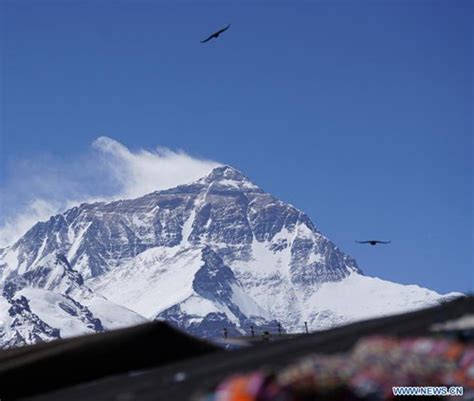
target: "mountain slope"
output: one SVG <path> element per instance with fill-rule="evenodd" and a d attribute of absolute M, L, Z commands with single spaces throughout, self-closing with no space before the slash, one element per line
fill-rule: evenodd
<path fill-rule="evenodd" d="M 122 306 L 115 304 L 104 297 L 93 292 L 85 283 L 81 275 L 72 269 L 67 260 L 62 254 L 46 256 L 37 263 L 35 267 L 22 274 L 10 275 L 9 279 L 2 283 L 2 290 L 0 296 L 0 345 L 7 347 L 31 344 L 38 342 L 98 332 L 143 323 L 147 321 L 144 317 Z"/>
<path fill-rule="evenodd" d="M 304 213 L 266 193 L 235 169 L 224 166 L 216 168 L 208 175 L 193 183 L 149 194 L 137 199 L 105 203 L 83 204 L 35 225 L 17 243 L 0 251 L 0 273 L 3 283 L 26 281 L 25 287 L 39 288 L 65 295 L 94 312 L 91 299 L 99 299 L 149 319 L 165 319 L 197 335 L 216 336 L 226 326 L 241 332 L 248 332 L 250 326 L 275 326 L 279 321 L 288 331 L 301 331 L 306 320 L 312 328 L 325 327 L 361 317 L 398 312 L 438 302 L 442 298 L 439 294 L 414 286 L 402 286 L 363 276 L 354 259 L 344 253 L 320 233 Z M 101 321 L 113 313 L 101 310 Z M 50 264 L 60 259 L 59 267 Z"/>

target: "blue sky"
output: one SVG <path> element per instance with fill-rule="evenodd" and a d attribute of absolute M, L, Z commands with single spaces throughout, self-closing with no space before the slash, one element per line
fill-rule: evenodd
<path fill-rule="evenodd" d="M 469 1 L 440 1 L 274 2 L 54 1 L 6 1 L 1 2 L 2 94 L 0 180 L 3 201 L 1 222 L 15 218 L 35 196 L 51 201 L 72 187 L 91 196 L 110 189 L 101 175 L 83 173 L 95 161 L 90 145 L 100 136 L 109 136 L 134 152 L 159 146 L 184 151 L 194 157 L 229 164 L 241 170 L 265 190 L 307 212 L 319 229 L 358 261 L 364 273 L 403 283 L 416 283 L 442 292 L 473 290 L 472 139 L 473 4 Z M 392 245 L 369 248 L 355 244 L 353 240 L 371 238 L 392 239 Z M 203 45 L 199 41 L 229 22 L 233 26 L 218 39 Z M 52 190 L 46 181 L 61 175 Z"/>

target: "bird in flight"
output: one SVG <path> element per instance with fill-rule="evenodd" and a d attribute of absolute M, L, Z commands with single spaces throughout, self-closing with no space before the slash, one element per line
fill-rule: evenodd
<path fill-rule="evenodd" d="M 372 240 L 369 240 L 365 241 L 355 241 L 356 243 L 363 244 L 369 244 L 375 246 L 373 245 L 380 244 L 388 244 L 392 241 L 388 241 Z"/>
<path fill-rule="evenodd" d="M 201 43 L 205 43 L 212 39 L 213 38 L 217 38 L 220 34 L 224 32 L 228 29 L 229 29 L 230 25 L 230 24 L 216 32 L 212 34 L 207 38 L 206 39 L 201 41 Z"/>

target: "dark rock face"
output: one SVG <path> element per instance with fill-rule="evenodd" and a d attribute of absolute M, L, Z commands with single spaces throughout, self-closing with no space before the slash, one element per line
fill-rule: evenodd
<path fill-rule="evenodd" d="M 204 264 L 201 268 L 195 275 L 193 282 L 193 288 L 196 292 L 198 294 L 205 298 L 213 300 L 217 300 L 222 303 L 230 303 L 231 301 L 232 291 L 231 284 L 236 284 L 236 279 L 231 269 L 225 265 L 223 261 L 216 252 L 207 247 L 202 252 L 202 256 Z"/>
<path fill-rule="evenodd" d="M 69 314 L 69 315 L 77 317 L 85 323 L 86 327 L 91 329 L 97 332 L 103 332 L 104 330 L 102 323 L 99 318 L 95 318 L 91 311 L 86 307 L 81 304 L 70 297 L 66 296 L 66 299 L 71 303 L 61 302 L 59 303 L 59 307 Z"/>
<path fill-rule="evenodd" d="M 189 325 L 186 331 L 194 335 L 207 338 L 216 338 L 234 334 L 237 333 L 241 334 L 238 329 L 235 323 L 231 322 L 224 313 L 210 313 L 199 323 L 193 323 Z"/>
<path fill-rule="evenodd" d="M 11 301 L 18 290 L 22 288 L 20 286 L 17 282 L 13 282 L 11 281 L 4 284 L 2 295 L 9 301 Z"/>
<path fill-rule="evenodd" d="M 192 334 L 203 337 L 219 337 L 223 335 L 224 327 L 229 335 L 249 333 L 252 326 L 257 329 L 264 324 L 269 324 L 264 319 L 246 316 L 233 299 L 234 290 L 233 286 L 240 286 L 231 269 L 225 264 L 220 256 L 209 247 L 202 249 L 202 259 L 204 263 L 195 275 L 192 285 L 196 294 L 213 303 L 224 306 L 239 320 L 237 325 L 235 321 L 231 321 L 225 313 L 219 312 L 212 312 L 208 313 L 202 318 L 188 313 L 184 313 L 180 305 L 176 305 L 160 313 L 156 318 L 158 320 L 165 320 L 172 323 L 174 326 L 184 330 Z M 278 323 L 274 322 L 276 328 Z"/>
<path fill-rule="evenodd" d="M 55 259 L 54 254 L 49 257 L 41 261 L 29 270 L 20 275 L 17 271 L 12 272 L 5 280 L 4 287 L 4 295 L 6 296 L 5 291 L 15 292 L 27 287 L 41 288 L 51 290 L 60 290 L 66 295 L 75 290 L 82 289 L 84 285 L 84 280 L 81 274 L 74 270 L 69 263 L 66 257 L 62 254 L 57 254 Z"/>
<path fill-rule="evenodd" d="M 198 337 L 211 338 L 216 338 L 223 337 L 224 333 L 223 328 L 226 328 L 231 333 L 241 333 L 235 323 L 231 322 L 224 313 L 217 313 L 213 312 L 208 314 L 199 322 L 192 321 L 192 317 L 188 316 L 183 313 L 178 305 L 171 308 L 159 315 L 159 320 L 164 320 L 166 321 L 175 327 L 185 331 L 190 334 Z"/>
<path fill-rule="evenodd" d="M 48 341 L 60 338 L 60 330 L 51 327 L 31 311 L 28 300 L 23 296 L 12 298 L 9 301 L 11 305 L 8 312 L 12 320 L 10 328 L 15 331 L 15 336 L 2 344 L 3 347 L 15 347 L 44 341 Z M 0 340 L 4 336 L 2 330 L 0 330 Z"/>

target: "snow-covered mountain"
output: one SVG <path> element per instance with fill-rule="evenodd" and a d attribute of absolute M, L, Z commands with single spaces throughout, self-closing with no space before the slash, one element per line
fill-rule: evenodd
<path fill-rule="evenodd" d="M 0 345 L 16 345 L 135 324 L 151 319 L 165 319 L 195 335 L 218 336 L 224 327 L 248 333 L 250 326 L 263 327 L 280 323 L 288 331 L 301 331 L 306 321 L 313 330 L 371 316 L 400 312 L 439 302 L 444 296 L 417 286 L 405 286 L 364 276 L 356 262 L 320 233 L 304 213 L 264 192 L 238 171 L 228 166 L 214 168 L 210 174 L 193 183 L 155 192 L 136 199 L 105 203 L 83 204 L 35 225 L 15 244 L 0 250 L 0 276 L 2 291 L 0 298 Z"/>
<path fill-rule="evenodd" d="M 26 272 L 21 274 L 14 273 L 7 279 L 3 281 L 0 294 L 0 347 L 25 345 L 43 341 L 118 328 L 146 322 L 146 318 L 95 293 L 85 284 L 81 275 L 72 269 L 67 260 L 62 254 L 49 254 L 44 257 L 33 267 Z"/>

